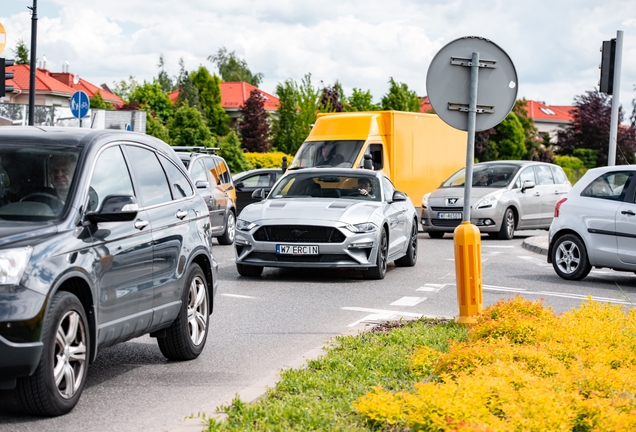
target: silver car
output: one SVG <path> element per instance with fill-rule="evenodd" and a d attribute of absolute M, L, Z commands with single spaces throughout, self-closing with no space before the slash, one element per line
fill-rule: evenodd
<path fill-rule="evenodd" d="M 552 263 L 555 272 L 562 278 L 568 280 L 581 280 L 588 275 L 592 267 L 605 267 L 620 271 L 636 272 L 636 217 L 635 188 L 636 166 L 609 166 L 589 170 L 574 186 L 568 195 L 557 204 L 554 219 L 549 232 L 549 241 L 548 262 Z"/>
<path fill-rule="evenodd" d="M 325 268 L 341 268 L 360 269 L 365 279 L 383 279 L 386 273 L 387 263 L 394 261 L 397 266 L 414 266 L 417 259 L 417 214 L 410 200 L 404 193 L 397 191 L 389 179 L 382 173 L 367 170 L 353 169 L 312 168 L 288 172 L 276 184 L 265 200 L 263 189 L 254 190 L 254 197 L 264 199 L 244 208 L 238 221 L 235 241 L 236 267 L 241 276 L 260 276 L 264 267 Z"/>
<path fill-rule="evenodd" d="M 480 231 L 496 238 L 508 240 L 513 238 L 515 230 L 536 229 L 548 229 L 552 221 L 555 204 L 571 189 L 571 185 L 561 167 L 553 164 L 529 161 L 495 161 L 475 164 L 473 168 L 473 179 L 471 199 L 471 223 L 477 226 Z M 442 238 L 445 233 L 451 233 L 462 222 L 464 199 L 464 169 L 461 169 L 444 182 L 439 188 L 423 197 L 421 216 L 422 229 L 433 238 Z"/>

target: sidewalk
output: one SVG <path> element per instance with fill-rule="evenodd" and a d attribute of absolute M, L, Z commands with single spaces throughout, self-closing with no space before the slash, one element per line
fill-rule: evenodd
<path fill-rule="evenodd" d="M 540 236 L 529 237 L 525 239 L 522 243 L 523 248 L 539 254 L 547 256 L 548 254 L 549 243 L 548 242 L 548 235 Z"/>

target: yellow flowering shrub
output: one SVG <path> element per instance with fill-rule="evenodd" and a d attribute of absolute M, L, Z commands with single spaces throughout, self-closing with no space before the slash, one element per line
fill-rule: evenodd
<path fill-rule="evenodd" d="M 292 161 L 294 155 L 288 155 L 282 152 L 271 152 L 267 153 L 249 152 L 244 153 L 244 154 L 249 163 L 255 168 L 275 168 L 282 167 L 282 157 L 287 155 L 288 166 Z"/>
<path fill-rule="evenodd" d="M 516 298 L 502 301 L 484 310 L 471 328 L 466 342 L 454 342 L 446 353 L 420 346 L 410 357 L 411 369 L 424 380 L 415 384 L 413 391 L 393 393 L 377 387 L 356 401 L 353 408 L 376 425 L 397 425 L 415 431 L 605 431 L 619 431 L 636 430 L 636 310 L 625 310 L 620 306 L 595 302 L 590 299 L 579 307 L 561 315 L 537 302 Z"/>

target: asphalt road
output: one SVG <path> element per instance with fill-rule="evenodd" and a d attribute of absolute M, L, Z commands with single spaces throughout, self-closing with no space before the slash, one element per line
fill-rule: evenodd
<path fill-rule="evenodd" d="M 418 264 L 412 268 L 397 268 L 392 265 L 383 281 L 364 281 L 355 271 L 319 271 L 267 269 L 259 279 L 241 278 L 235 270 L 232 247 L 216 246 L 213 252 L 220 265 L 220 283 L 206 347 L 199 359 L 189 362 L 168 362 L 162 356 L 153 338 L 143 337 L 101 351 L 89 370 L 88 381 L 80 402 L 73 412 L 60 418 L 44 419 L 21 415 L 14 407 L 12 392 L 0 393 L 0 431 L 190 431 L 200 430 L 200 420 L 186 418 L 201 411 L 212 415 L 218 406 L 229 403 L 237 393 L 245 400 L 249 400 L 262 392 L 266 386 L 273 386 L 276 374 L 283 368 L 301 366 L 308 358 L 318 356 L 322 347 L 337 335 L 355 333 L 374 322 L 389 319 L 411 319 L 422 315 L 452 317 L 458 315 L 452 235 L 437 241 L 420 232 Z M 529 236 L 546 235 L 545 231 L 519 232 L 511 241 L 496 241 L 484 236 L 482 240 L 483 290 L 484 306 L 518 294 L 531 299 L 541 299 L 559 313 L 579 306 L 588 294 L 596 299 L 630 306 L 636 299 L 636 277 L 631 273 L 620 273 L 609 270 L 595 270 L 582 282 L 561 281 L 543 256 L 523 248 L 522 241 Z"/>

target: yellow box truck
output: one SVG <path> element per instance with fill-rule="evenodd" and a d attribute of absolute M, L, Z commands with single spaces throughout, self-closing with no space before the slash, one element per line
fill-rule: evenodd
<path fill-rule="evenodd" d="M 445 123 L 435 114 L 416 113 L 393 111 L 371 111 L 367 112 L 335 113 L 321 113 L 306 140 L 298 150 L 288 169 L 319 166 L 348 167 L 363 168 L 365 153 L 371 156 L 373 169 L 383 171 L 392 181 L 397 189 L 407 194 L 416 208 L 420 208 L 423 195 L 434 190 L 453 173 L 465 166 L 467 142 L 467 133 L 453 128 Z"/>

